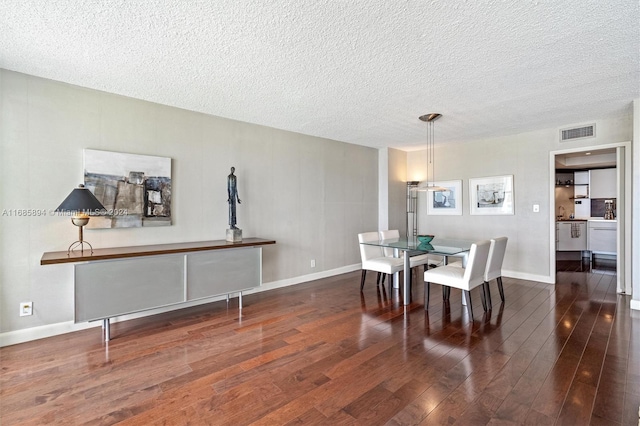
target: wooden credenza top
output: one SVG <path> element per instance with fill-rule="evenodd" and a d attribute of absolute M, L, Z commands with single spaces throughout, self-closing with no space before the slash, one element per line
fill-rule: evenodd
<path fill-rule="evenodd" d="M 91 250 L 66 252 L 68 251 L 49 252 L 45 252 L 41 259 L 40 264 L 45 265 L 80 262 L 148 256 L 180 253 L 187 252 L 215 250 L 276 244 L 276 240 L 270 240 L 258 238 L 247 238 L 240 242 L 229 242 L 225 240 L 218 240 L 164 244 L 136 246 L 108 248 L 94 249 L 92 254 Z"/>

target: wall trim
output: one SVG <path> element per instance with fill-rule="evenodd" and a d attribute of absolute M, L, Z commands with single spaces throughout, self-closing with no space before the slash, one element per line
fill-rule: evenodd
<path fill-rule="evenodd" d="M 640 310 L 640 300 L 633 300 L 633 298 L 630 302 L 630 308 L 633 310 Z"/>
<path fill-rule="evenodd" d="M 34 327 L 2 333 L 0 333 L 0 347 L 3 347 L 27 342 L 102 326 L 102 321 L 75 323 L 71 321 L 57 323 Z M 360 264 L 354 264 L 334 269 L 287 279 L 264 283 L 261 287 L 242 292 L 244 295 L 256 293 L 284 287 L 291 286 L 316 280 L 346 273 L 362 269 Z M 146 317 L 172 311 L 214 302 L 222 300 L 226 300 L 226 295 L 213 297 L 179 304 L 112 318 L 111 323 Z"/>
<path fill-rule="evenodd" d="M 555 155 L 610 148 L 616 148 L 616 160 L 617 164 L 623 163 L 622 170 L 623 176 L 620 176 L 620 167 L 617 165 L 617 179 L 623 179 L 625 185 L 617 184 L 618 198 L 624 197 L 624 208 L 622 216 L 618 211 L 618 224 L 621 216 L 624 221 L 624 227 L 618 225 L 617 236 L 617 268 L 616 283 L 618 292 L 633 293 L 632 282 L 633 266 L 632 251 L 633 247 L 625 239 L 634 237 L 632 232 L 629 236 L 621 235 L 622 229 L 632 230 L 632 211 L 631 207 L 635 200 L 631 190 L 633 180 L 632 173 L 633 166 L 632 157 L 632 146 L 630 141 L 623 141 L 614 143 L 593 145 L 549 151 L 549 167 L 550 173 L 555 173 Z M 555 200 L 555 174 L 549 177 L 549 205 L 553 207 L 549 209 L 549 231 L 550 245 L 549 249 L 550 269 L 550 275 L 555 277 L 556 269 L 556 258 L 555 241 L 556 223 Z M 623 158 L 620 157 L 620 148 L 624 148 Z M 625 192 L 620 194 L 621 189 Z"/>
<path fill-rule="evenodd" d="M 550 276 L 541 275 L 526 273 L 519 272 L 515 271 L 506 270 L 502 269 L 502 276 L 505 277 L 526 280 L 534 281 L 549 284 L 555 284 L 555 279 Z"/>

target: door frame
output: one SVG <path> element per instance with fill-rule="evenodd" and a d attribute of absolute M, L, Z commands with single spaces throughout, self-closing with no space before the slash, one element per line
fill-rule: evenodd
<path fill-rule="evenodd" d="M 631 270 L 632 266 L 631 251 L 631 233 L 624 230 L 631 230 L 632 222 L 631 208 L 632 202 L 631 184 L 632 180 L 632 164 L 631 141 L 608 144 L 587 146 L 567 149 L 550 151 L 549 163 L 550 167 L 549 187 L 550 199 L 549 208 L 550 264 L 550 271 L 551 279 L 555 284 L 556 270 L 556 223 L 555 200 L 555 155 L 612 148 L 616 148 L 617 192 L 617 199 L 623 202 L 618 203 L 617 250 L 617 292 L 632 295 L 632 289 Z"/>

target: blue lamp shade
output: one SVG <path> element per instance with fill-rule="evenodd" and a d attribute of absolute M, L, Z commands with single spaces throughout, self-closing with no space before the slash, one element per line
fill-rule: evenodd
<path fill-rule="evenodd" d="M 79 184 L 79 186 L 72 191 L 61 204 L 57 207 L 56 212 L 72 212 L 97 213 L 106 210 L 105 208 L 89 189 L 85 188 L 83 184 Z"/>

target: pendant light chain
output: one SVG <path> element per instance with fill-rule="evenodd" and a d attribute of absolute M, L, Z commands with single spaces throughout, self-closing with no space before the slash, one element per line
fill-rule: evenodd
<path fill-rule="evenodd" d="M 420 120 L 426 122 L 428 126 L 427 131 L 427 188 L 435 187 L 435 140 L 434 121 L 440 118 L 442 114 L 436 113 L 431 113 L 419 117 Z"/>
<path fill-rule="evenodd" d="M 435 164 L 433 160 L 435 155 L 434 138 L 434 125 L 433 121 L 429 121 L 431 122 L 428 122 L 430 137 L 430 142 L 431 150 L 430 157 L 431 179 L 431 185 L 433 186 L 435 183 Z"/>

